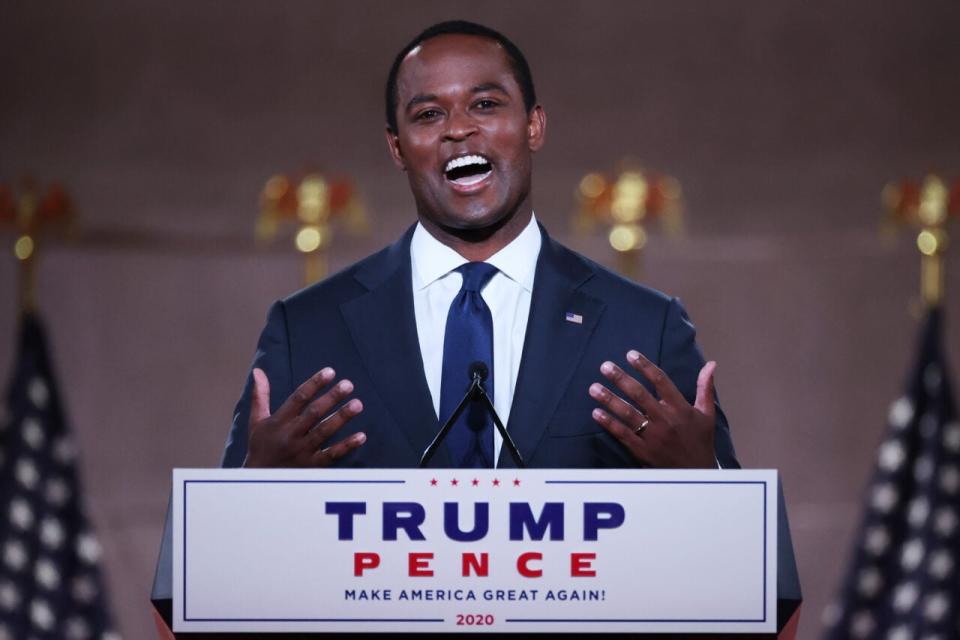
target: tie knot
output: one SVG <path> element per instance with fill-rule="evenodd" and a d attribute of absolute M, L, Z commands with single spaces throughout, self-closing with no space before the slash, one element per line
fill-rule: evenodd
<path fill-rule="evenodd" d="M 462 290 L 480 292 L 498 270 L 495 266 L 489 264 L 484 262 L 470 262 L 463 265 L 457 269 L 463 276 Z"/>

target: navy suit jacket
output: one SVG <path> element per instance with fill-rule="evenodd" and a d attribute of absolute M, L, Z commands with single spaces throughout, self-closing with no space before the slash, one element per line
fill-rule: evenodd
<path fill-rule="evenodd" d="M 639 466 L 630 453 L 590 417 L 597 403 L 587 394 L 590 383 L 603 380 L 598 368 L 604 360 L 617 361 L 626 371 L 625 352 L 635 348 L 664 370 L 691 404 L 695 398 L 697 374 L 705 361 L 695 341 L 695 331 L 679 301 L 627 280 L 553 241 L 542 227 L 543 241 L 536 269 L 529 319 L 515 392 L 507 427 L 528 467 L 593 468 Z M 414 467 L 440 427 L 425 379 L 413 307 L 410 249 L 413 226 L 396 243 L 329 278 L 272 305 L 252 365 L 264 370 L 270 382 L 271 413 L 307 378 L 326 365 L 336 369 L 338 378 L 350 378 L 365 410 L 339 430 L 335 441 L 362 430 L 368 441 L 337 462 L 344 467 Z M 251 373 L 236 409 L 222 464 L 228 467 L 241 466 L 245 458 L 252 383 Z M 718 406 L 715 441 L 716 458 L 724 468 L 739 468 L 725 416 Z M 430 466 L 451 467 L 447 447 L 440 447 Z M 503 448 L 498 463 L 502 467 L 513 467 L 511 455 Z M 568 311 L 583 317 L 582 324 L 566 320 Z"/>

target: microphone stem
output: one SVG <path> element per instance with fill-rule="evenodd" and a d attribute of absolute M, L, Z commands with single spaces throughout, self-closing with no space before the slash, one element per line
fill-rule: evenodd
<path fill-rule="evenodd" d="M 446 422 L 422 455 L 418 466 L 422 469 L 426 467 L 449 432 L 465 409 L 469 402 L 473 400 L 476 393 L 477 388 L 482 389 L 479 375 L 475 375 L 471 385 L 451 416 Z"/>
<path fill-rule="evenodd" d="M 488 412 L 493 418 L 495 425 L 503 440 L 503 443 L 507 448 L 517 467 L 518 468 L 526 468 L 518 448 L 507 430 L 501 421 L 490 399 L 482 385 L 476 383 L 476 392 L 479 396 L 479 400 L 483 402 Z M 475 376 L 475 384 L 477 376 Z"/>
<path fill-rule="evenodd" d="M 500 419 L 492 403 L 483 386 L 483 378 L 479 371 L 474 371 L 472 383 L 463 398 L 422 455 L 418 465 L 421 468 L 425 468 L 429 463 L 439 447 L 470 401 L 480 401 L 493 419 L 495 425 L 517 468 L 527 468 L 516 445 Z"/>

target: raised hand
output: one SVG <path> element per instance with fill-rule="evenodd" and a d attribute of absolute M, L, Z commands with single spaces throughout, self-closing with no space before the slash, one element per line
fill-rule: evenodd
<path fill-rule="evenodd" d="M 348 379 L 340 381 L 314 400 L 315 395 L 334 380 L 335 371 L 328 367 L 316 373 L 299 387 L 272 416 L 269 409 L 270 389 L 266 374 L 259 368 L 253 369 L 254 385 L 250 413 L 248 451 L 243 467 L 327 467 L 367 440 L 364 433 L 359 432 L 332 446 L 324 447 L 325 443 L 345 424 L 363 410 L 362 402 L 354 397 L 335 411 L 331 410 L 353 392 L 353 385 Z"/>
<path fill-rule="evenodd" d="M 601 373 L 624 397 L 619 396 L 600 383 L 592 384 L 588 393 L 604 407 L 593 410 L 593 418 L 629 450 L 635 459 L 650 466 L 672 468 L 717 468 L 714 441 L 716 415 L 713 379 L 716 363 L 712 361 L 706 363 L 699 373 L 695 401 L 692 407 L 665 373 L 637 351 L 627 352 L 627 362 L 655 387 L 659 400 L 648 391 L 639 381 L 611 362 L 604 362 L 600 368 Z"/>

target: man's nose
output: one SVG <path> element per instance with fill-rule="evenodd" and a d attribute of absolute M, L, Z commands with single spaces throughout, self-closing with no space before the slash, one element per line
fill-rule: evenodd
<path fill-rule="evenodd" d="M 444 136 L 445 140 L 456 141 L 461 141 L 471 136 L 477 132 L 477 128 L 475 120 L 467 113 L 458 111 L 451 113 L 447 121 L 447 127 Z"/>

